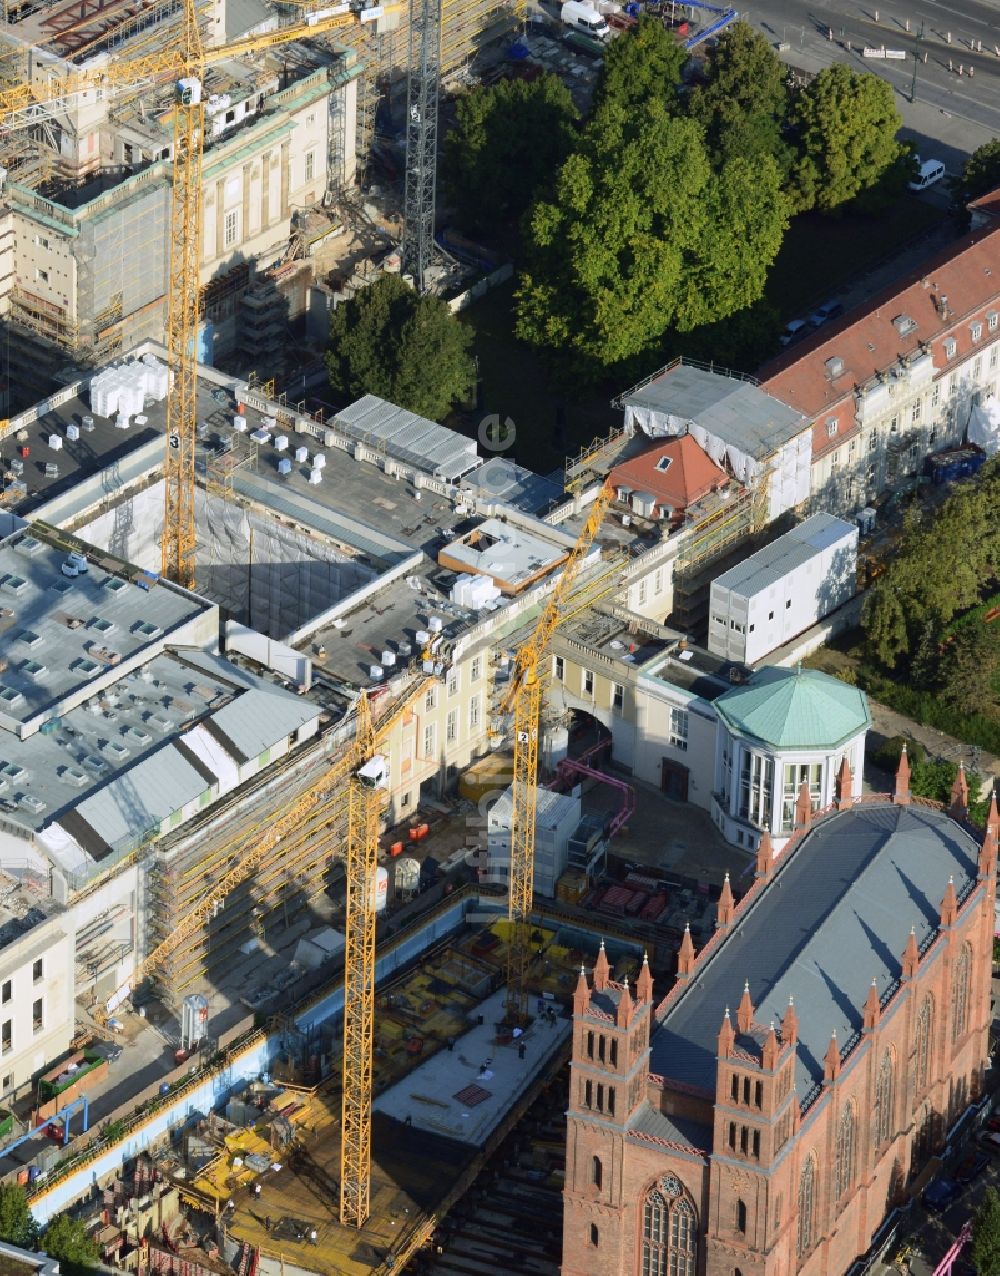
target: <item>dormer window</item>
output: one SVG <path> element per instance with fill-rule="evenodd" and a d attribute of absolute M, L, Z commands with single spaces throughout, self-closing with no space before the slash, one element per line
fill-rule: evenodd
<path fill-rule="evenodd" d="M 663 456 L 658 459 L 655 467 L 658 472 L 664 473 L 668 470 L 672 463 L 673 458 L 669 456 Z"/>
<path fill-rule="evenodd" d="M 1000 317 L 996 311 L 992 311 L 987 313 L 987 325 L 988 331 L 992 332 L 996 331 L 1000 322 Z"/>
<path fill-rule="evenodd" d="M 982 337 L 982 322 L 976 322 L 970 325 L 970 329 L 971 337 L 974 342 L 980 341 Z"/>
<path fill-rule="evenodd" d="M 834 417 L 827 419 L 826 425 L 827 437 L 830 438 L 834 437 L 838 433 L 839 424 L 838 419 Z"/>
<path fill-rule="evenodd" d="M 955 356 L 957 348 L 957 342 L 955 338 L 951 337 L 945 339 L 943 345 L 945 357 L 950 360 Z"/>
<path fill-rule="evenodd" d="M 905 336 L 915 331 L 917 324 L 909 315 L 902 314 L 893 319 L 893 324 L 900 336 Z"/>

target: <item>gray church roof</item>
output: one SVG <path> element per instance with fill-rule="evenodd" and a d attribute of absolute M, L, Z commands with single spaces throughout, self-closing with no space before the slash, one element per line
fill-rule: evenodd
<path fill-rule="evenodd" d="M 747 979 L 758 1024 L 780 1023 L 793 996 L 799 1023 L 796 1082 L 800 1100 L 823 1078 L 823 1057 L 835 1030 L 842 1050 L 862 1025 L 862 1009 L 874 978 L 880 998 L 898 981 L 911 926 L 921 950 L 938 929 L 941 902 L 951 876 L 959 901 L 976 880 L 979 849 L 973 838 L 943 812 L 922 807 L 892 805 L 888 803 L 834 813 L 811 831 L 654 1029 L 650 1072 L 715 1092 L 717 1035 L 728 1005 L 733 1021 Z"/>

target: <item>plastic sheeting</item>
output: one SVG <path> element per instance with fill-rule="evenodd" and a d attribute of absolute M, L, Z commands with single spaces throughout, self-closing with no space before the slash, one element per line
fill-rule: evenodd
<path fill-rule="evenodd" d="M 1000 402 L 995 395 L 989 394 L 982 403 L 973 406 L 967 430 L 967 442 L 980 447 L 990 457 L 995 456 L 1000 449 Z"/>
<path fill-rule="evenodd" d="M 376 573 L 337 547 L 282 526 L 267 517 L 205 493 L 200 487 L 196 492 L 196 521 L 198 532 L 196 559 L 197 591 L 216 602 L 239 621 L 270 637 L 283 638 L 371 581 Z M 136 493 L 80 530 L 81 537 L 140 567 L 159 572 L 163 508 L 163 482 Z"/>

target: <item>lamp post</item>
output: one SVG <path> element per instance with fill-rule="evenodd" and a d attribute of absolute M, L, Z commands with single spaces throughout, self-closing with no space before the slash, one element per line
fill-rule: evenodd
<path fill-rule="evenodd" d="M 913 69 L 910 93 L 910 103 L 914 104 L 917 85 L 918 68 L 920 59 L 920 43 L 924 34 L 924 24 L 922 20 L 919 33 L 916 35 L 913 56 Z"/>

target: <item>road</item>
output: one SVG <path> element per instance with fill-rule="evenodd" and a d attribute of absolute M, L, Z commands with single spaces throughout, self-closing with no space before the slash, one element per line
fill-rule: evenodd
<path fill-rule="evenodd" d="M 763 31 L 773 43 L 789 45 L 781 54 L 785 61 L 808 72 L 838 60 L 879 75 L 892 85 L 910 135 L 943 144 L 946 153 L 936 152 L 953 168 L 957 159 L 1000 132 L 1000 7 L 988 0 L 958 0 L 953 4 L 938 0 L 893 0 L 887 5 L 849 0 L 826 0 L 819 6 L 804 0 L 754 0 L 740 13 L 755 27 Z M 906 53 L 904 59 L 874 59 L 861 56 L 865 47 Z M 917 69 L 915 101 L 911 103 L 915 52 Z"/>

